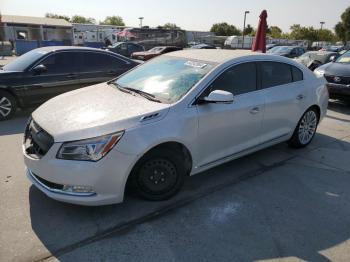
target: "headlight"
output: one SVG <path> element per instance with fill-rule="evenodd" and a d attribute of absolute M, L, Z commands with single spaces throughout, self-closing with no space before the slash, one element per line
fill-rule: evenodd
<path fill-rule="evenodd" d="M 88 139 L 70 142 L 63 143 L 59 150 L 57 154 L 57 158 L 61 159 L 70 160 L 98 161 L 101 159 L 115 146 L 122 136 L 124 132 L 123 131 L 114 134 Z"/>
<path fill-rule="evenodd" d="M 321 69 L 315 69 L 314 72 L 317 77 L 323 77 L 325 73 L 325 71 Z"/>

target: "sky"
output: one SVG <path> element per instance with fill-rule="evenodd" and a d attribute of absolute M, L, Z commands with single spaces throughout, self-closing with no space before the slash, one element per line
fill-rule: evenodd
<path fill-rule="evenodd" d="M 53 13 L 71 16 L 76 14 L 88 17 L 92 17 L 99 21 L 104 20 L 105 16 L 118 15 L 122 17 L 127 26 L 138 26 L 139 22 L 138 17 L 144 17 L 143 25 L 147 25 L 153 27 L 164 24 L 168 22 L 174 23 L 186 30 L 209 31 L 213 23 L 222 22 L 233 24 L 239 28 L 243 28 L 243 23 L 244 11 L 251 11 L 247 16 L 247 24 L 251 24 L 253 27 L 257 27 L 259 15 L 264 8 L 268 13 L 268 24 L 279 26 L 283 31 L 288 32 L 289 28 L 292 24 L 300 24 L 303 26 L 313 26 L 319 29 L 321 20 L 325 22 L 324 28 L 333 29 L 335 25 L 340 19 L 340 15 L 350 4 L 350 0 L 214 0 L 172 0 L 170 1 L 154 0 L 48 0 L 0 0 L 0 14 L 14 15 L 37 16 L 42 17 L 47 13 Z"/>

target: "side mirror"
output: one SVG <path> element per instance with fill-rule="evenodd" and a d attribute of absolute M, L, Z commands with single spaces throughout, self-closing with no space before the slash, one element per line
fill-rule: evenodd
<path fill-rule="evenodd" d="M 46 72 L 47 70 L 46 66 L 42 64 L 41 64 L 37 65 L 37 66 L 33 68 L 34 73 L 36 74 L 40 74 Z"/>
<path fill-rule="evenodd" d="M 222 90 L 213 90 L 208 96 L 203 98 L 202 101 L 202 102 L 207 103 L 232 103 L 234 99 L 234 97 L 232 93 Z"/>
<path fill-rule="evenodd" d="M 331 62 L 335 62 L 336 58 L 336 56 L 334 55 L 330 57 L 329 60 Z"/>

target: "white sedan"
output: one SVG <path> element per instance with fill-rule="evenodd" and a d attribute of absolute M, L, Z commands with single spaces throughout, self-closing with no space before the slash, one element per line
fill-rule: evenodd
<path fill-rule="evenodd" d="M 26 129 L 23 149 L 27 175 L 34 185 L 50 197 L 61 201 L 84 205 L 101 205 L 123 202 L 126 183 L 135 187 L 140 196 L 152 200 L 168 199 L 179 191 L 186 175 L 193 175 L 213 167 L 278 143 L 287 142 L 293 147 L 304 147 L 312 141 L 319 123 L 326 114 L 328 94 L 324 78 L 318 78 L 305 67 L 287 58 L 245 51 L 217 50 L 185 50 L 160 56 L 132 70 L 112 81 L 70 92 L 53 98 L 34 111 Z"/>

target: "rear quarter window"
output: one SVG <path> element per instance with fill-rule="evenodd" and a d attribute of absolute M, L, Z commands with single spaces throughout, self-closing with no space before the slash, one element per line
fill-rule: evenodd
<path fill-rule="evenodd" d="M 293 82 L 302 81 L 303 79 L 303 72 L 301 70 L 294 66 L 291 66 L 292 70 Z"/>

